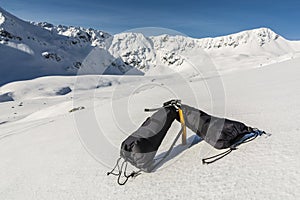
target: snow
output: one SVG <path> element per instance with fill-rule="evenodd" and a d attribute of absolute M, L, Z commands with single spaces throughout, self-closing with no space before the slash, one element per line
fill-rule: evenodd
<path fill-rule="evenodd" d="M 0 14 L 0 24 L 4 23 L 5 22 L 5 18 L 1 12 Z"/>
<path fill-rule="evenodd" d="M 86 29 L 81 27 L 77 27 L 69 26 L 71 27 L 61 25 L 57 26 L 54 25 L 46 22 L 34 23 L 36 22 L 30 22 L 33 24 L 41 27 L 52 32 L 52 33 L 62 35 L 64 36 L 76 38 L 76 42 L 80 42 L 81 40 L 87 42 L 91 42 L 92 46 L 102 46 L 105 41 L 105 39 L 109 38 L 111 36 L 109 34 L 99 30 L 90 29 Z"/>
<path fill-rule="evenodd" d="M 300 114 L 300 71 L 299 42 L 287 40 L 268 29 L 257 29 L 219 38 L 197 39 L 187 37 L 162 35 L 149 38 L 137 33 L 123 33 L 105 39 L 105 47 L 94 47 L 92 41 L 84 46 L 69 47 L 65 46 L 56 52 L 59 41 L 67 41 L 77 30 L 73 27 L 69 33 L 67 27 L 57 27 L 45 23 L 38 26 L 28 23 L 16 18 L 0 8 L 0 26 L 15 35 L 20 37 L 18 28 L 25 27 L 31 37 L 47 42 L 46 49 L 32 41 L 12 39 L 0 46 L 1 67 L 0 108 L 0 199 L 176 199 L 299 199 L 300 195 L 300 159 L 297 153 L 299 148 Z M 179 142 L 166 162 L 155 173 L 144 173 L 134 179 L 130 179 L 124 187 L 117 185 L 115 177 L 105 175 L 112 168 L 119 155 L 120 143 L 139 126 L 151 114 L 143 112 L 144 108 L 160 106 L 163 102 L 179 97 L 184 103 L 198 108 L 215 115 L 238 120 L 271 133 L 271 137 L 264 136 L 244 145 L 220 161 L 210 165 L 202 165 L 202 158 L 212 155 L 219 152 L 203 141 L 189 147 L 195 134 L 188 130 L 188 146 L 182 146 Z M 81 67 L 77 72 L 81 76 L 57 76 L 66 74 L 63 68 L 65 61 L 41 61 L 36 56 L 55 54 L 66 60 L 72 51 L 72 63 L 80 57 Z M 163 153 L 171 144 L 180 127 L 175 121 L 157 154 Z M 7 47 L 9 42 L 26 45 L 33 51 L 35 55 L 26 53 L 19 48 Z M 16 66 L 18 59 L 30 62 L 25 66 Z M 119 72 L 114 75 L 97 75 L 106 71 Z M 239 46 L 223 46 L 230 43 L 229 37 Z M 9 27 L 8 20 L 12 20 L 19 25 Z M 213 46 L 209 49 L 202 46 L 209 43 Z M 34 36 L 30 29 L 38 32 Z M 85 30 L 77 29 L 82 35 Z"/>
<path fill-rule="evenodd" d="M 94 77 L 94 83 L 103 78 L 114 80 L 117 84 L 96 89 L 96 85 L 91 81 L 74 89 L 76 94 L 57 95 L 54 99 L 53 94 L 37 98 L 41 83 L 50 88 L 54 85 L 71 85 L 72 81 L 82 84 L 86 81 L 77 81 L 75 77 L 64 77 L 42 78 L 30 81 L 26 98 L 22 99 L 23 107 L 18 106 L 23 95 L 16 95 L 20 100 L 15 102 L 1 103 L 1 122 L 6 121 L 1 127 L 1 145 L 0 184 L 2 189 L 0 195 L 6 199 L 55 199 L 59 198 L 70 199 L 113 199 L 122 198 L 179 199 L 187 197 L 191 199 L 238 199 L 242 198 L 281 199 L 297 199 L 299 195 L 299 187 L 300 177 L 298 172 L 300 160 L 297 154 L 299 139 L 299 101 L 300 97 L 299 78 L 299 58 L 264 67 L 234 72 L 222 76 L 225 92 L 226 111 L 224 116 L 243 121 L 249 125 L 261 128 L 272 134 L 269 138 L 261 137 L 251 143 L 243 145 L 238 150 L 217 163 L 208 166 L 202 165 L 201 159 L 216 152 L 205 141 L 183 151 L 166 163 L 155 173 L 143 174 L 130 181 L 123 187 L 118 186 L 114 177 L 107 177 L 106 173 L 113 165 L 118 156 L 118 149 L 123 139 L 140 125 L 149 114 L 143 112 L 143 108 L 159 106 L 163 101 L 179 96 L 186 103 L 211 112 L 220 104 L 211 105 L 210 93 L 205 89 L 206 80 L 200 79 L 184 83 L 175 76 L 159 77 L 152 83 L 153 77 Z M 24 90 L 24 84 L 17 82 L 3 87 L 7 91 L 12 91 L 16 94 Z M 180 125 L 176 123 L 161 147 L 166 149 L 170 144 Z M 80 134 L 86 134 L 92 138 L 99 137 L 94 146 Z M 87 107 L 86 109 L 68 113 L 75 105 Z M 84 80 L 91 80 L 93 76 L 87 76 Z M 187 88 L 197 89 L 195 94 Z M 94 160 L 91 154 L 101 161 Z M 83 147 L 81 142 L 89 144 Z M 211 78 L 213 83 L 218 78 Z M 14 117 L 13 112 L 18 113 Z"/>
<path fill-rule="evenodd" d="M 227 36 L 223 36 L 214 38 L 205 38 L 200 40 L 200 45 L 204 48 L 206 49 L 217 48 L 225 47 L 234 48 L 238 47 L 242 45 L 246 45 L 247 43 L 252 42 L 256 43 L 260 46 L 262 46 L 266 43 L 268 43 L 272 41 L 277 40 L 280 36 L 274 32 L 270 29 L 266 28 L 260 28 L 248 31 L 243 31 L 239 33 L 232 34 Z"/>

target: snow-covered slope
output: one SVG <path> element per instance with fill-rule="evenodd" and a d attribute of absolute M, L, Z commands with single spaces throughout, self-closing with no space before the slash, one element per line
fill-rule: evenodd
<path fill-rule="evenodd" d="M 85 68 L 84 63 L 90 61 L 87 59 L 95 59 L 88 55 L 92 52 L 97 58 L 100 49 L 105 46 L 105 40 L 111 36 L 101 31 L 73 27 L 59 26 L 56 27 L 50 24 L 44 23 L 37 23 L 37 24 L 26 22 L 14 16 L 0 8 L 0 75 L 1 73 L 0 85 L 17 80 L 30 79 L 43 76 L 56 75 L 76 75 L 80 69 Z M 116 58 L 112 59 L 108 51 L 100 51 L 109 56 L 104 56 L 107 65 L 105 66 L 98 64 L 99 71 L 106 72 L 110 74 L 121 74 L 133 68 L 127 65 L 120 60 L 115 64 Z M 89 70 L 81 70 L 81 73 Z"/>
<path fill-rule="evenodd" d="M 220 73 L 240 69 L 245 69 L 255 67 L 259 67 L 299 57 L 300 47 L 299 42 L 288 41 L 271 30 L 266 28 L 261 28 L 252 30 L 245 31 L 227 36 L 212 38 L 197 39 L 184 36 L 177 36 L 163 35 L 148 38 L 138 33 L 123 33 L 115 35 L 109 39 L 108 45 L 109 50 L 114 57 L 119 57 L 125 62 L 141 70 L 147 74 L 157 74 L 165 73 L 180 72 L 188 76 L 196 76 L 200 72 L 217 71 Z M 160 69 L 167 66 L 168 70 L 162 70 Z M 208 63 L 210 67 L 207 67 Z"/>
<path fill-rule="evenodd" d="M 73 38 L 72 44 L 83 43 L 91 43 L 92 46 L 103 46 L 105 41 L 105 39 L 109 38 L 111 36 L 109 34 L 99 30 L 95 30 L 91 28 L 87 29 L 81 27 L 77 27 L 69 26 L 71 27 L 60 25 L 56 26 L 52 24 L 45 22 L 40 22 L 38 23 L 34 22 L 30 22 L 33 24 L 39 26 L 56 34 L 65 36 Z"/>
<path fill-rule="evenodd" d="M 45 77 L 33 80 L 13 83 L 0 87 L 7 95 L 3 98 L 11 97 L 16 100 L 0 103 L 0 195 L 1 199 L 116 199 L 237 199 L 278 199 L 297 200 L 300 195 L 299 187 L 300 179 L 299 173 L 300 161 L 297 152 L 299 148 L 300 100 L 299 58 L 271 65 L 267 67 L 250 69 L 222 75 L 225 95 L 223 99 L 213 99 L 214 87 L 220 77 L 213 77 L 209 79 L 180 79 L 180 75 L 158 76 L 126 76 L 121 78 L 116 76 Z M 118 156 L 121 142 L 141 124 L 151 114 L 143 112 L 144 107 L 158 106 L 169 98 L 181 98 L 184 103 L 200 108 L 210 113 L 215 113 L 216 108 L 223 105 L 226 110 L 222 115 L 262 129 L 273 134 L 268 138 L 262 137 L 243 145 L 226 157 L 211 165 L 202 165 L 201 158 L 218 153 L 203 141 L 190 148 L 182 147 L 179 143 L 170 160 L 154 173 L 144 173 L 134 179 L 130 179 L 124 187 L 117 185 L 115 177 L 106 176 L 106 172 L 112 168 Z M 179 123 L 174 123 L 162 146 L 163 150 L 168 148 L 180 127 Z M 93 138 L 93 146 L 86 143 L 84 136 Z M 70 113 L 71 109 L 85 107 L 80 110 Z M 192 138 L 193 133 L 188 129 L 188 133 Z M 109 141 L 109 147 L 104 141 Z"/>
<path fill-rule="evenodd" d="M 214 38 L 195 39 L 182 36 L 170 36 L 166 35 L 154 37 L 153 38 L 155 48 L 159 50 L 161 49 L 168 50 L 178 57 L 182 55 L 188 58 L 189 54 L 188 52 L 192 50 L 196 55 L 203 55 L 203 49 L 214 63 L 219 72 L 236 69 L 244 69 L 248 67 L 267 65 L 272 63 L 294 58 L 299 56 L 298 52 L 300 51 L 300 47 L 299 42 L 288 41 L 271 30 L 266 28 L 260 28 L 230 35 Z M 178 58 L 179 62 L 175 64 L 184 63 Z M 174 65 L 171 61 L 168 65 Z"/>
<path fill-rule="evenodd" d="M 254 63 L 257 67 L 265 65 L 268 65 L 272 63 L 281 62 L 285 60 L 292 59 L 299 56 L 300 46 L 298 42 L 289 41 L 279 35 L 275 33 L 271 30 L 266 28 L 260 28 L 231 35 L 227 36 L 210 39 L 209 38 L 201 40 L 202 46 L 207 50 L 211 57 L 213 57 L 216 64 L 220 69 L 225 70 L 230 70 L 234 69 L 252 67 Z"/>

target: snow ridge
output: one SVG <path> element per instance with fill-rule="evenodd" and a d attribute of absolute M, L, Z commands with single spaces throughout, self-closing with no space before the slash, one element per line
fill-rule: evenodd
<path fill-rule="evenodd" d="M 266 28 L 260 28 L 258 29 L 257 29 L 245 31 L 238 33 L 220 37 L 212 38 L 206 38 L 199 40 L 199 43 L 201 47 L 205 49 L 218 48 L 227 47 L 231 47 L 235 48 L 241 45 L 245 45 L 249 43 L 254 42 L 258 44 L 256 45 L 262 46 L 273 41 L 277 40 L 280 36 L 271 30 L 272 29 Z"/>
<path fill-rule="evenodd" d="M 80 27 L 68 26 L 60 25 L 56 26 L 50 23 L 44 22 L 35 23 L 37 22 L 32 22 L 30 23 L 43 28 L 50 31 L 55 34 L 61 35 L 77 39 L 77 40 L 85 42 L 90 42 L 92 46 L 104 46 L 104 43 L 107 38 L 111 37 L 111 35 L 107 33 L 100 30 L 95 30 L 91 28 L 87 29 Z M 77 42 L 75 39 L 73 42 L 75 45 Z"/>

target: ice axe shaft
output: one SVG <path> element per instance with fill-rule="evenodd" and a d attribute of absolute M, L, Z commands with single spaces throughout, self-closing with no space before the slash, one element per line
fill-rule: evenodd
<path fill-rule="evenodd" d="M 180 121 L 182 128 L 183 132 L 182 130 L 182 145 L 186 145 L 186 127 L 184 118 L 182 109 L 179 108 L 178 112 L 179 114 Z"/>

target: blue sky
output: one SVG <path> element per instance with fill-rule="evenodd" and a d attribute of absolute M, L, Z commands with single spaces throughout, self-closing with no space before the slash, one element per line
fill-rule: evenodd
<path fill-rule="evenodd" d="M 127 0 L 123 1 L 113 0 L 98 1 L 94 0 L 50 0 L 46 1 L 34 0 L 0 0 L 0 6 L 15 15 L 23 19 L 33 21 L 46 21 L 55 24 L 60 24 L 77 26 L 90 27 L 108 32 L 113 34 L 136 28 L 147 27 L 160 27 L 177 31 L 189 36 L 199 38 L 203 37 L 224 35 L 244 30 L 260 27 L 268 27 L 288 39 L 300 39 L 300 0 L 287 0 L 283 1 L 271 0 L 221 0 L 217 1 L 211 0 L 154 0 L 150 1 L 136 0 Z"/>

